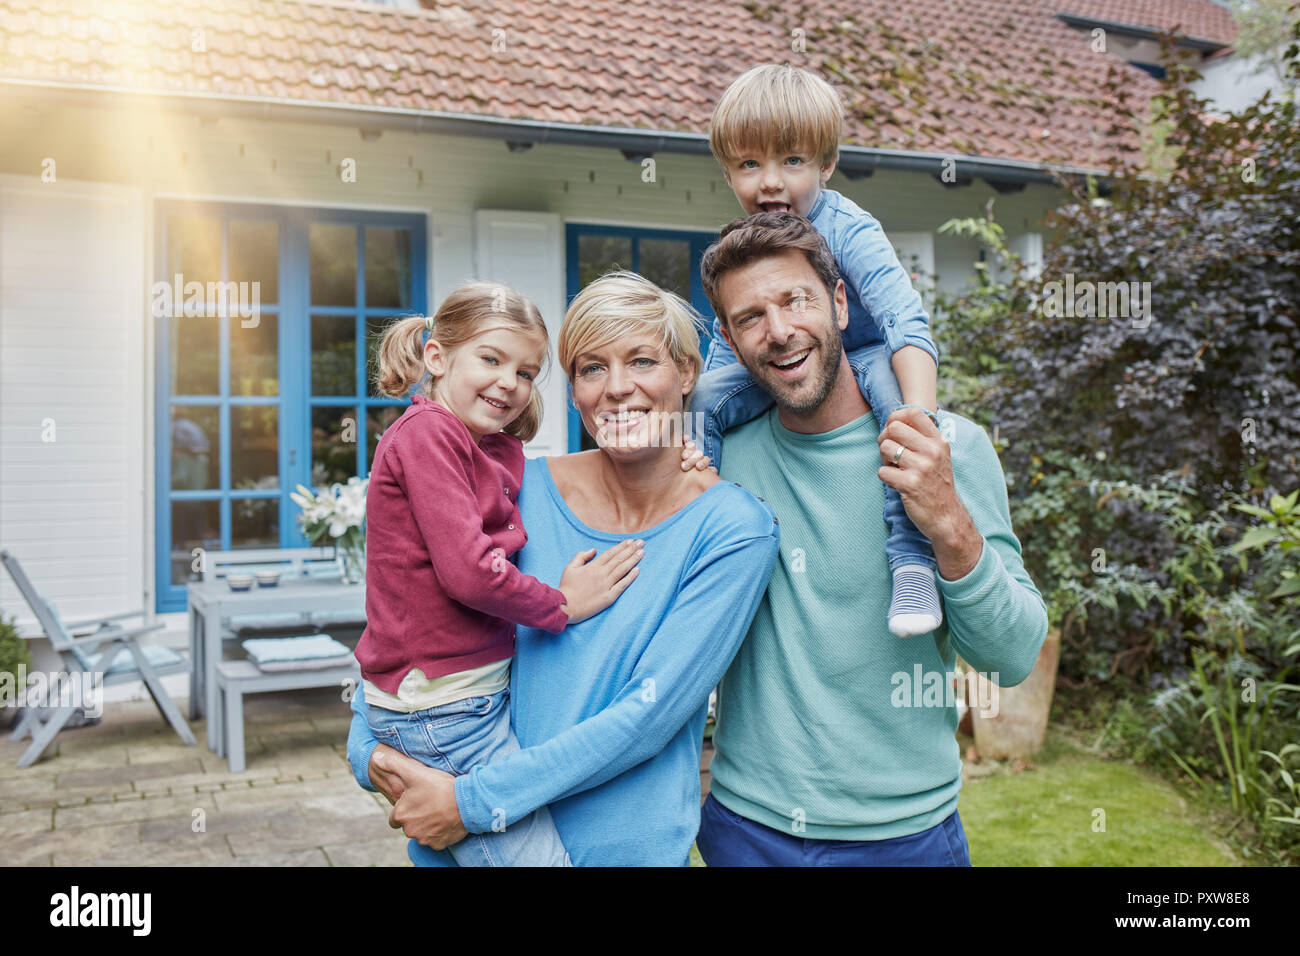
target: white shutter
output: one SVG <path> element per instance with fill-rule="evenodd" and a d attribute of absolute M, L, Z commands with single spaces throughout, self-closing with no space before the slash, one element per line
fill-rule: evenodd
<path fill-rule="evenodd" d="M 931 308 L 931 293 L 934 285 L 933 276 L 935 271 L 933 234 L 929 232 L 887 232 L 888 237 L 896 252 L 903 267 L 908 271 L 914 286 L 920 293 L 927 310 Z"/>
<path fill-rule="evenodd" d="M 1031 277 L 1036 278 L 1040 275 L 1043 267 L 1043 241 L 1041 233 L 1032 232 L 1020 235 L 1011 241 L 1008 245 L 1009 250 L 1019 256 Z"/>
<path fill-rule="evenodd" d="M 142 202 L 135 189 L 61 180 L 47 183 L 33 177 L 0 176 L 0 542 L 18 557 L 37 589 L 70 618 L 135 609 L 144 605 L 145 490 L 146 298 Z M 27 625 L 35 620 L 6 574 L 0 574 L 0 611 Z"/>
<path fill-rule="evenodd" d="M 556 359 L 556 343 L 565 308 L 564 281 L 564 248 L 560 216 L 553 214 L 500 210 L 478 210 L 475 214 L 476 277 L 481 280 L 498 282 L 511 286 L 537 304 L 547 325 L 551 340 L 551 368 L 541 385 L 543 418 L 538 435 L 524 447 L 530 457 L 564 454 L 568 448 L 567 381 Z"/>

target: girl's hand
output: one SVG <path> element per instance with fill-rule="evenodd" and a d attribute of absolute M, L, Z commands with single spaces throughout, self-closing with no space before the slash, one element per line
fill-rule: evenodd
<path fill-rule="evenodd" d="M 711 467 L 709 457 L 704 455 L 698 448 L 693 441 L 687 440 L 683 448 L 682 457 L 682 471 L 689 471 L 693 465 L 696 470 L 711 470 L 717 475 L 717 469 Z"/>
<path fill-rule="evenodd" d="M 630 539 L 610 548 L 592 561 L 597 549 L 588 549 L 578 553 L 566 566 L 559 588 L 566 598 L 562 608 L 569 617 L 569 623 L 576 623 L 593 616 L 611 605 L 632 582 L 639 570 L 635 566 L 644 555 L 643 541 Z"/>

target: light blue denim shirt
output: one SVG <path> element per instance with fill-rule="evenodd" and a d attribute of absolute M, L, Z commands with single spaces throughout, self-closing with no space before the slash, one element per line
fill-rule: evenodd
<path fill-rule="evenodd" d="M 831 189 L 822 189 L 808 218 L 826 242 L 844 280 L 848 299 L 849 325 L 844 334 L 846 349 L 851 350 L 883 340 L 893 353 L 908 344 L 924 349 L 938 364 L 938 353 L 929 331 L 929 319 L 919 295 L 879 222 L 851 200 Z"/>

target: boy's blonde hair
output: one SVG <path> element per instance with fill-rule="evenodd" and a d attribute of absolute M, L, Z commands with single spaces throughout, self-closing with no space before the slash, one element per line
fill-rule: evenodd
<path fill-rule="evenodd" d="M 454 290 L 442 303 L 434 316 L 431 335 L 447 350 L 453 350 L 484 332 L 504 327 L 539 336 L 544 342 L 549 342 L 546 326 L 539 310 L 533 302 L 512 288 L 495 283 L 473 282 Z M 406 398 L 412 385 L 424 379 L 420 393 L 432 399 L 436 398 L 437 379 L 427 373 L 423 358 L 426 324 L 425 316 L 408 316 L 391 323 L 384 331 L 378 348 L 376 388 L 384 396 Z M 527 409 L 501 430 L 526 442 L 536 436 L 542 417 L 540 383 L 549 359 L 549 347 L 543 362 L 543 370 L 534 381 Z"/>
<path fill-rule="evenodd" d="M 768 64 L 750 69 L 731 83 L 716 104 L 710 123 L 709 140 L 714 157 L 725 166 L 747 151 L 793 153 L 808 149 L 825 166 L 837 159 L 843 124 L 843 106 L 834 89 L 825 81 L 808 71 L 787 65 Z"/>
<path fill-rule="evenodd" d="M 587 285 L 572 301 L 561 328 L 557 345 L 558 358 L 571 384 L 574 380 L 576 358 L 585 352 L 601 347 L 627 336 L 649 331 L 656 335 L 676 365 L 689 364 L 693 366 L 696 384 L 704 362 L 699 347 L 699 336 L 704 324 L 696 311 L 679 296 L 630 271 L 615 271 L 606 274 Z"/>

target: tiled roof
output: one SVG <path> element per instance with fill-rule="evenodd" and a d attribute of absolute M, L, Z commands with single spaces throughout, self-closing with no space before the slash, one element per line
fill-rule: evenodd
<path fill-rule="evenodd" d="M 1237 27 L 1229 11 L 1211 0 L 1050 0 L 1056 12 L 1152 29 L 1162 32 L 1168 30 L 1182 36 L 1213 41 L 1226 45 L 1230 45 L 1237 35 Z"/>
<path fill-rule="evenodd" d="M 466 0 L 422 10 L 324 0 L 121 0 L 105 6 L 86 0 L 0 0 L 0 86 L 5 80 L 288 100 L 323 105 L 375 106 L 549 122 L 705 133 L 713 104 L 731 79 L 757 63 L 788 62 L 812 69 L 840 88 L 848 110 L 845 142 L 865 146 L 1103 168 L 1115 149 L 1108 130 L 1114 113 L 1101 85 L 1115 58 L 1090 52 L 1088 37 L 1054 17 L 1060 3 L 1102 9 L 1110 0 L 863 0 L 852 3 L 742 0 L 552 0 L 546 3 Z M 1156 91 L 1154 79 L 1120 63 L 1135 104 Z M 1152 8 L 1186 7 L 1204 15 L 1205 0 L 1146 2 Z"/>

